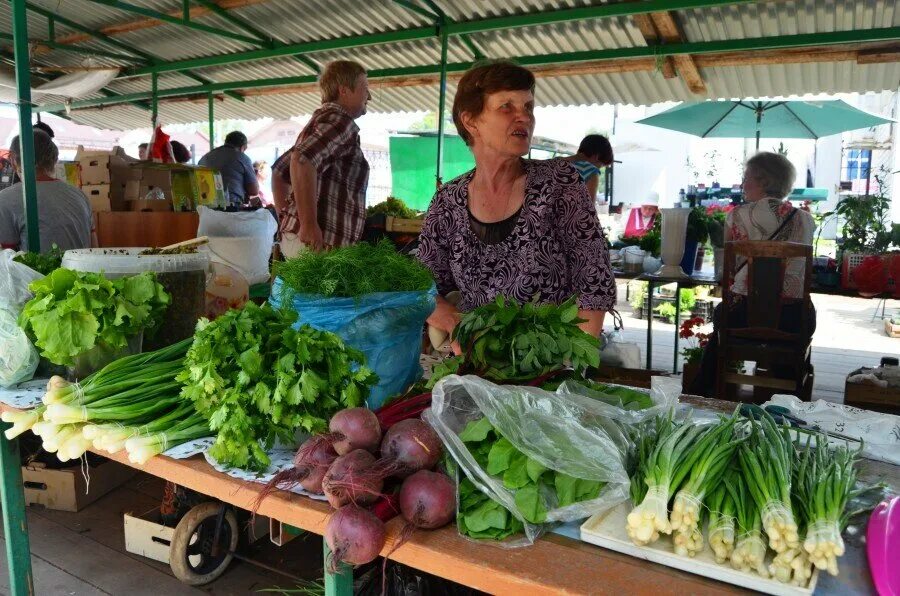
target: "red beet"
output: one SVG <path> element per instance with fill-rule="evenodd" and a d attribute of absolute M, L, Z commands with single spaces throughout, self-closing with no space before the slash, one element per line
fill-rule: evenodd
<path fill-rule="evenodd" d="M 383 484 L 381 476 L 374 472 L 372 468 L 376 461 L 372 454 L 362 449 L 358 449 L 335 459 L 323 478 L 322 485 L 323 491 L 332 507 L 338 508 L 350 503 L 364 505 L 372 503 L 379 497 Z"/>
<path fill-rule="evenodd" d="M 385 434 L 381 444 L 381 459 L 380 466 L 384 471 L 386 476 L 394 476 L 400 478 L 404 478 L 420 470 L 433 468 L 441 458 L 443 449 L 441 440 L 429 424 L 419 419 L 410 419 L 399 422 L 391 427 Z"/>
<path fill-rule="evenodd" d="M 327 565 L 332 573 L 342 561 L 354 565 L 362 565 L 370 562 L 378 556 L 385 543 L 385 531 L 384 524 L 372 513 L 353 504 L 343 506 L 333 513 L 329 519 L 325 531 L 325 539 L 331 552 Z"/>
<path fill-rule="evenodd" d="M 456 487 L 449 477 L 441 473 L 421 470 L 409 476 L 403 483 L 399 495 L 399 502 L 401 513 L 407 521 L 418 528 L 429 529 L 436 529 L 449 523 L 455 517 L 456 503 Z"/>
<path fill-rule="evenodd" d="M 330 434 L 334 439 L 334 448 L 338 455 L 344 455 L 356 449 L 363 449 L 372 453 L 376 452 L 380 444 L 382 436 L 380 423 L 376 415 L 370 410 L 364 407 L 358 407 L 339 411 L 331 419 L 329 425 Z"/>
<path fill-rule="evenodd" d="M 317 494 L 322 494 L 322 481 L 329 467 L 338 456 L 329 440 L 325 439 L 321 436 L 313 436 L 303 443 L 295 455 L 292 467 L 276 474 L 267 484 L 257 498 L 253 508 L 254 515 L 262 500 L 277 489 L 289 490 L 298 485 L 307 491 Z"/>

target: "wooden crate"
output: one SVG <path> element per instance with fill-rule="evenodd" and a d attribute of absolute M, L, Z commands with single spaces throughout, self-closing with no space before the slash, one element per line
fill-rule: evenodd
<path fill-rule="evenodd" d="M 22 467 L 26 505 L 41 505 L 49 509 L 73 512 L 77 512 L 127 481 L 137 473 L 136 469 L 107 459 L 98 465 L 88 468 L 89 485 L 85 480 L 80 464 L 60 469 L 48 469 L 41 463 L 33 463 Z"/>
<path fill-rule="evenodd" d="M 868 410 L 900 415 L 900 388 L 892 387 L 882 387 L 866 384 L 845 382 L 845 391 L 844 404 Z M 850 373 L 847 377 L 860 373 L 864 369 L 860 369 Z"/>
<path fill-rule="evenodd" d="M 404 219 L 388 216 L 386 219 L 385 228 L 387 232 L 420 234 L 424 220 L 416 219 Z"/>
<path fill-rule="evenodd" d="M 890 319 L 886 319 L 884 322 L 885 332 L 889 337 L 896 338 L 900 338 L 900 324 L 892 323 Z"/>
<path fill-rule="evenodd" d="M 596 368 L 591 368 L 588 372 L 588 377 L 597 381 L 641 388 L 650 388 L 652 376 L 669 376 L 666 372 L 642 369 L 634 369 L 602 365 Z"/>

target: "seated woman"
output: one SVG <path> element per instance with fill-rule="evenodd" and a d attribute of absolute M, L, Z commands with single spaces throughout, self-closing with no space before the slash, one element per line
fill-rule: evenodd
<path fill-rule="evenodd" d="M 616 288 L 604 237 L 590 196 L 577 171 L 563 160 L 536 161 L 522 158 L 528 153 L 535 124 L 533 111 L 535 79 L 530 71 L 514 64 L 500 61 L 474 67 L 459 82 L 452 110 L 455 126 L 475 157 L 476 168 L 439 188 L 429 208 L 420 237 L 418 257 L 433 273 L 440 296 L 428 324 L 449 333 L 457 326 L 460 311 L 465 312 L 495 300 L 498 295 L 524 303 L 536 296 L 543 302 L 560 303 L 577 294 L 583 330 L 598 336 L 606 313 L 616 302 Z M 443 297 L 454 290 L 460 293 L 458 309 Z"/>
<path fill-rule="evenodd" d="M 91 244 L 92 217 L 89 201 L 81 190 L 55 178 L 55 172 L 58 159 L 58 148 L 47 134 L 40 130 L 34 130 L 34 149 L 36 177 L 38 222 L 41 252 L 48 252 L 55 243 L 61 250 L 88 248 Z M 23 200 L 23 184 L 20 182 L 0 191 L 0 247 L 28 250 L 28 242 Z M 18 135 L 10 145 L 10 158 L 21 177 L 21 152 Z"/>
<path fill-rule="evenodd" d="M 659 194 L 652 190 L 640 206 L 632 208 L 629 215 L 623 235 L 627 237 L 642 237 L 653 228 L 656 218 L 659 217 L 659 208 L 658 210 Z"/>
<path fill-rule="evenodd" d="M 577 153 L 561 159 L 571 163 L 579 173 L 588 190 L 588 194 L 592 199 L 596 197 L 599 185 L 601 168 L 611 166 L 614 160 L 612 147 L 609 141 L 604 135 L 592 134 L 584 137 L 579 146 Z"/>
<path fill-rule="evenodd" d="M 793 207 L 785 198 L 791 192 L 796 176 L 795 168 L 785 156 L 775 153 L 761 152 L 749 159 L 745 167 L 743 190 L 746 203 L 735 208 L 726 217 L 725 241 L 776 241 L 812 244 L 815 226 L 812 216 L 807 212 Z M 689 392 L 715 398 L 718 340 L 714 330 L 704 352 L 700 371 Z M 786 266 L 783 297 L 798 299 L 803 298 L 803 284 L 804 264 L 801 259 L 794 259 Z M 779 328 L 785 332 L 799 333 L 802 303 L 784 303 Z M 738 301 L 727 315 L 729 327 L 742 327 L 747 325 L 747 301 Z M 732 289 L 735 294 L 747 295 L 747 268 L 738 261 Z M 721 303 L 715 310 L 713 320 L 714 328 L 721 326 L 725 314 Z M 811 311 L 808 316 L 811 326 L 809 330 L 810 338 L 815 329 L 815 309 L 809 304 Z M 782 371 L 775 370 L 776 376 L 783 376 Z M 783 372 L 791 373 L 792 369 Z"/>

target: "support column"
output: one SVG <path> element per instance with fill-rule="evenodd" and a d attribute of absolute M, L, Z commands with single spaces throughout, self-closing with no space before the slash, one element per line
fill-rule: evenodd
<path fill-rule="evenodd" d="M 210 92 L 208 95 L 208 110 L 209 132 L 209 150 L 212 151 L 215 147 L 215 139 L 214 116 L 214 95 Z"/>
<path fill-rule="evenodd" d="M 0 434 L 0 472 L 2 479 L 0 486 L 0 500 L 2 504 L 4 535 L 6 539 L 6 554 L 8 563 L 10 592 L 11 596 L 33 596 L 33 580 L 30 556 L 30 549 L 24 495 L 18 439 L 8 440 Z M 0 432 L 13 426 L 7 423 L 0 423 Z"/>
<path fill-rule="evenodd" d="M 155 130 L 158 120 L 158 104 L 159 100 L 158 91 L 158 74 L 151 74 L 151 112 L 152 128 Z"/>
<path fill-rule="evenodd" d="M 441 42 L 441 53 L 439 98 L 438 121 L 437 148 L 436 181 L 436 187 L 440 187 L 442 183 L 442 175 L 444 139 L 444 124 L 446 104 L 447 70 L 448 38 L 448 34 L 442 25 L 440 30 Z"/>
<path fill-rule="evenodd" d="M 323 544 L 323 549 L 325 596 L 351 596 L 353 593 L 353 572 L 351 567 L 345 563 L 340 563 L 336 572 L 333 573 L 328 570 L 331 552 L 323 536 L 322 542 Z"/>
<path fill-rule="evenodd" d="M 29 46 L 27 28 L 26 0 L 12 0 L 12 4 L 15 69 L 18 107 L 20 148 L 25 217 L 28 242 L 27 251 L 40 252 L 40 245 L 36 190 L 36 175 L 34 157 L 34 141 L 33 137 Z"/>

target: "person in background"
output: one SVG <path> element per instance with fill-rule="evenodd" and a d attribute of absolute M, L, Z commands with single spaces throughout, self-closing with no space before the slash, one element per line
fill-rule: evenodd
<path fill-rule="evenodd" d="M 291 193 L 286 199 L 286 207 L 279 209 L 282 253 L 289 258 L 296 255 L 304 246 L 314 250 L 353 244 L 361 239 L 365 222 L 365 196 L 369 174 L 369 166 L 360 147 L 359 128 L 354 121 L 365 113 L 370 96 L 365 68 L 357 62 L 340 60 L 326 64 L 320 78 L 322 103 L 299 135 L 287 158 L 278 160 L 273 166 L 273 177 L 291 185 Z M 280 188 L 273 183 L 273 192 L 278 205 Z"/>
<path fill-rule="evenodd" d="M 91 230 L 92 224 L 90 203 L 81 190 L 54 177 L 59 151 L 52 139 L 42 130 L 34 130 L 35 171 L 37 194 L 38 220 L 41 252 L 49 251 L 55 243 L 61 250 L 89 248 L 91 244 Z M 28 242 L 23 199 L 24 185 L 20 182 L 0 191 L 0 247 L 28 250 Z M 21 177 L 22 171 L 19 135 L 12 140 L 10 158 Z"/>
<path fill-rule="evenodd" d="M 141 143 L 138 147 L 138 156 L 139 160 L 144 161 L 149 160 L 149 143 Z"/>
<path fill-rule="evenodd" d="M 291 149 L 280 155 L 273 163 L 271 168 L 272 174 L 271 181 L 272 199 L 273 207 L 278 214 L 287 211 L 292 192 L 290 178 L 290 173 Z"/>
<path fill-rule="evenodd" d="M 535 77 L 530 71 L 506 60 L 477 66 L 466 72 L 458 84 L 452 111 L 457 130 L 473 154 L 477 167 L 439 188 L 427 212 L 419 239 L 418 259 L 433 272 L 439 294 L 436 307 L 427 323 L 441 332 L 452 333 L 462 313 L 487 304 L 502 296 L 522 303 L 534 299 L 557 305 L 576 295 L 583 330 L 598 337 L 606 314 L 616 303 L 616 287 L 605 238 L 591 198 L 577 171 L 566 160 L 529 160 L 523 158 L 529 151 L 535 125 L 534 106 Z M 460 298 L 455 306 L 447 295 L 458 291 Z"/>
<path fill-rule="evenodd" d="M 33 124 L 33 130 L 37 131 L 38 130 L 45 132 L 51 139 L 55 139 L 55 134 L 51 127 L 47 124 L 39 120 L 39 121 Z"/>
<path fill-rule="evenodd" d="M 614 160 L 612 147 L 609 141 L 604 135 L 592 134 L 584 137 L 580 144 L 577 153 L 562 159 L 571 163 L 579 173 L 587 187 L 589 195 L 592 199 L 596 198 L 599 186 L 601 169 L 612 165 Z"/>
<path fill-rule="evenodd" d="M 658 207 L 659 195 L 655 191 L 651 191 L 645 200 L 640 206 L 632 208 L 628 218 L 623 236 L 632 237 L 642 237 L 653 228 L 656 218 L 660 216 Z"/>
<path fill-rule="evenodd" d="M 256 175 L 257 183 L 259 190 L 257 197 L 259 205 L 267 208 L 272 205 L 272 201 L 262 190 L 268 177 L 267 162 L 263 160 L 253 162 L 253 167 Z"/>
<path fill-rule="evenodd" d="M 173 139 L 170 143 L 172 154 L 176 162 L 180 164 L 185 164 L 191 162 L 191 152 L 184 144 Z"/>
<path fill-rule="evenodd" d="M 246 202 L 249 197 L 257 196 L 259 190 L 255 173 L 251 161 L 245 152 L 248 146 L 248 139 L 242 132 L 234 131 L 226 136 L 224 145 L 216 148 L 204 155 L 199 161 L 199 165 L 217 170 L 221 173 L 228 203 L 232 206 L 239 206 Z"/>
<path fill-rule="evenodd" d="M 791 193 L 796 176 L 796 169 L 784 155 L 762 151 L 749 159 L 745 166 L 743 185 L 745 203 L 728 212 L 725 230 L 725 241 L 773 241 L 812 244 L 815 230 L 814 218 L 807 212 L 793 207 L 786 197 Z M 704 351 L 699 372 L 691 389 L 692 394 L 715 397 L 718 344 L 716 331 L 727 314 L 730 327 L 747 327 L 747 301 L 737 301 L 731 311 L 725 313 L 721 303 L 715 309 L 713 318 L 714 330 Z M 790 301 L 782 304 L 780 330 L 791 333 L 805 332 L 812 338 L 816 324 L 815 309 L 810 302 L 808 318 L 812 326 L 804 331 L 799 328 L 804 304 L 799 301 L 803 296 L 804 263 L 802 259 L 794 259 L 786 266 L 782 296 Z M 738 261 L 732 287 L 733 293 L 747 295 L 747 268 Z M 783 370 L 776 368 L 775 375 L 783 378 L 792 376 L 793 366 Z"/>

